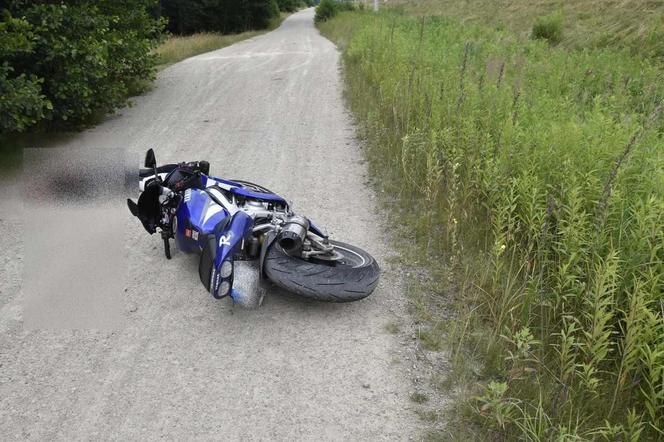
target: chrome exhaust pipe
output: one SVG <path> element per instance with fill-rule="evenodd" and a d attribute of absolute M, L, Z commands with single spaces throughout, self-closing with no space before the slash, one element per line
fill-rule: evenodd
<path fill-rule="evenodd" d="M 288 218 L 284 224 L 278 238 L 278 242 L 279 244 L 285 252 L 292 255 L 300 253 L 310 225 L 309 220 L 299 215 L 295 215 Z"/>

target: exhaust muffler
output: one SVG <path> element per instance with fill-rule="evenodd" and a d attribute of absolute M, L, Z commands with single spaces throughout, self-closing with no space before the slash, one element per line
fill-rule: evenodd
<path fill-rule="evenodd" d="M 278 243 L 286 253 L 293 255 L 301 252 L 310 224 L 307 218 L 297 215 L 295 215 L 288 218 L 284 224 L 278 238 Z"/>

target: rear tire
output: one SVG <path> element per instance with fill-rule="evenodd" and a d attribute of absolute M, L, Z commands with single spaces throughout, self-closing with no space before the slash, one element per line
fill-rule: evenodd
<path fill-rule="evenodd" d="M 374 258 L 363 250 L 351 245 L 335 241 L 330 241 L 336 250 L 348 258 L 345 262 L 332 264 L 315 260 L 310 261 L 290 256 L 284 252 L 276 241 L 270 248 L 265 258 L 264 271 L 267 277 L 276 285 L 286 290 L 307 298 L 329 302 L 350 302 L 365 298 L 373 292 L 379 280 L 380 269 Z"/>

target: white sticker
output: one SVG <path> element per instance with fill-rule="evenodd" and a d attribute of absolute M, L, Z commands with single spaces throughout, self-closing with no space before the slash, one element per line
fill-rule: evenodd
<path fill-rule="evenodd" d="M 230 244 L 230 240 L 232 237 L 232 232 L 228 232 L 226 235 L 222 235 L 220 239 L 219 244 L 220 247 L 224 245 L 228 246 L 232 245 Z"/>

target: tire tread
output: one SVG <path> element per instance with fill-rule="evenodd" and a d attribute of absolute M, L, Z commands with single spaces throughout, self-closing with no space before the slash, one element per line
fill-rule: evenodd
<path fill-rule="evenodd" d="M 380 270 L 375 260 L 366 252 L 356 247 L 340 242 L 331 241 L 332 244 L 336 244 L 362 255 L 365 259 L 366 263 L 362 267 L 334 266 L 307 261 L 286 255 L 276 242 L 268 251 L 265 260 L 265 274 L 274 284 L 286 290 L 307 298 L 330 302 L 349 302 L 358 300 L 366 297 L 372 293 L 378 283 Z"/>

